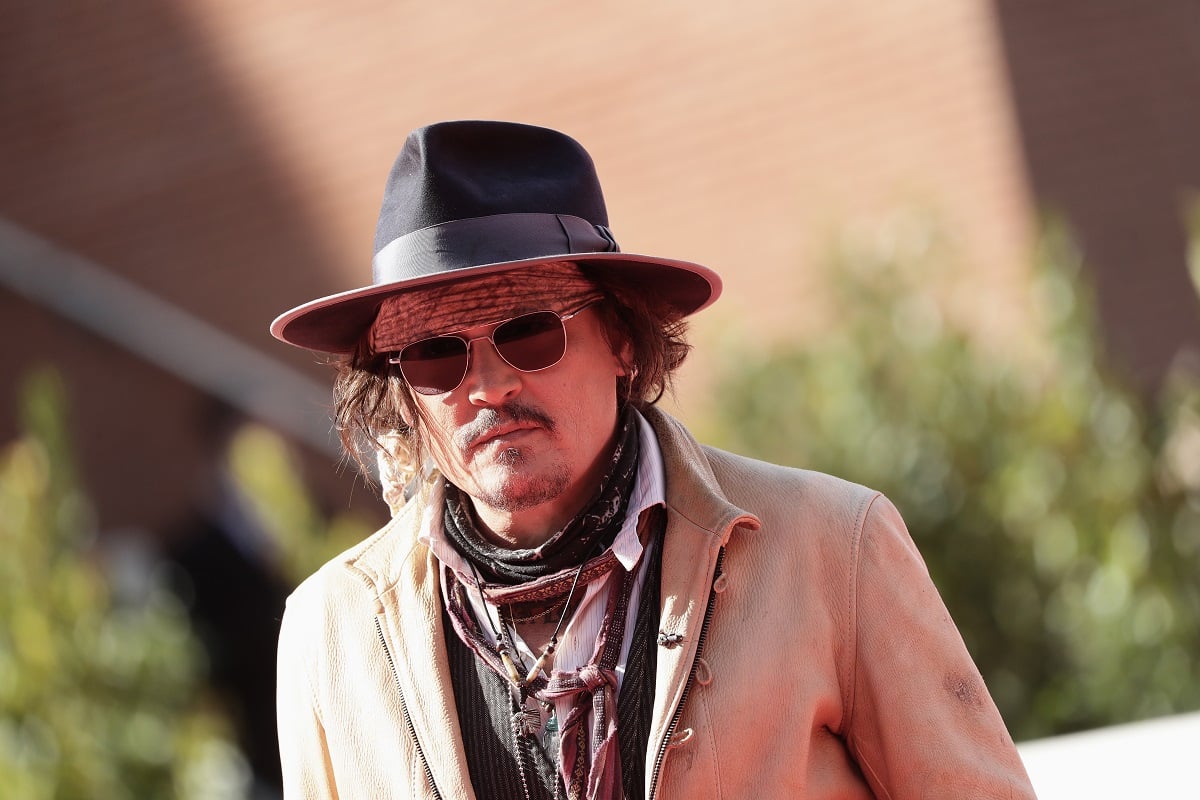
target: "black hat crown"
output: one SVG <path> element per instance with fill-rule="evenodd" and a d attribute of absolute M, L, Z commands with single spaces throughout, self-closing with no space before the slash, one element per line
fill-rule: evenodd
<path fill-rule="evenodd" d="M 458 220 L 513 213 L 567 214 L 607 228 L 608 217 L 600 184 L 591 158 L 577 141 L 557 131 L 529 125 L 486 121 L 440 122 L 411 132 L 389 175 L 378 222 L 375 243 L 376 253 L 397 238 L 418 230 Z"/>

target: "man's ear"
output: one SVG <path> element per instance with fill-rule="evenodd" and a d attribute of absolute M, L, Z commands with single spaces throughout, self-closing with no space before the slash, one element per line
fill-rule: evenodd
<path fill-rule="evenodd" d="M 636 373 L 636 367 L 633 363 L 633 351 L 632 344 L 627 340 L 622 343 L 619 349 L 615 354 L 617 358 L 619 369 L 617 373 L 618 376 L 628 376 Z"/>

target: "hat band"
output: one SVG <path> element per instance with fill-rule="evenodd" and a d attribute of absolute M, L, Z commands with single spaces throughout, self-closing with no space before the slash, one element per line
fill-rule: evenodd
<path fill-rule="evenodd" d="M 576 216 L 538 213 L 515 213 L 456 220 L 414 231 L 391 241 L 378 252 L 373 261 L 374 284 L 382 284 L 403 281 L 438 273 L 480 266 L 542 257 L 604 252 L 619 252 L 619 247 L 608 230 Z"/>

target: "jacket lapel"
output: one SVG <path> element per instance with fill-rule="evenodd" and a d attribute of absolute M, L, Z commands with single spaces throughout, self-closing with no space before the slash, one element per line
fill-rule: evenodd
<path fill-rule="evenodd" d="M 387 546 L 381 546 L 364 555 L 354 566 L 380 590 L 379 622 L 387 654 L 391 658 L 399 690 L 421 753 L 441 797 L 474 800 L 447 661 L 441 612 L 440 580 L 436 561 L 426 547 L 416 541 L 421 516 L 412 510 L 419 503 L 412 503 L 388 527 L 395 526 Z"/>
<path fill-rule="evenodd" d="M 658 755 L 663 749 L 672 717 L 680 704 L 695 661 L 719 553 L 736 526 L 758 529 L 760 520 L 727 501 L 710 469 L 706 453 L 676 420 L 653 408 L 643 412 L 656 430 L 665 465 L 668 520 L 663 542 L 660 631 L 654 706 L 646 764 L 646 785 L 649 792 Z"/>

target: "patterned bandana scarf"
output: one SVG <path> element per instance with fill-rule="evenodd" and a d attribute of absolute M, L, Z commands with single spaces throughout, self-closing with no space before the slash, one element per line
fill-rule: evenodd
<path fill-rule="evenodd" d="M 569 800 L 608 800 L 621 797 L 620 755 L 617 740 L 617 664 L 624 639 L 624 627 L 636 573 L 626 572 L 609 547 L 622 527 L 637 468 L 638 444 L 636 416 L 627 408 L 608 471 L 594 502 L 538 549 L 513 551 L 491 545 L 477 532 L 468 501 L 457 488 L 447 486 L 444 522 L 447 537 L 486 579 L 479 588 L 489 605 L 496 607 L 502 642 L 507 635 L 502 610 L 508 607 L 510 619 L 515 608 L 548 604 L 566 609 L 575 586 L 603 581 L 607 595 L 605 614 L 591 660 L 576 671 L 554 670 L 548 679 L 542 672 L 526 681 L 511 685 L 514 695 L 514 737 L 535 736 L 537 725 L 522 712 L 527 696 L 548 703 L 568 697 L 572 706 L 560 725 L 559 754 L 560 771 Z M 451 572 L 447 571 L 449 617 L 459 638 L 498 676 L 511 680 L 500 650 L 488 640 L 471 610 L 467 587 Z"/>
<path fill-rule="evenodd" d="M 595 284 L 585 278 L 574 263 L 553 262 L 547 264 L 440 284 L 394 295 L 384 300 L 368 334 L 371 351 L 377 353 L 396 351 L 415 340 L 453 329 L 460 330 L 495 321 L 500 318 L 530 311 L 577 308 L 589 300 L 603 298 Z"/>
<path fill-rule="evenodd" d="M 445 489 L 444 531 L 455 548 L 478 569 L 486 580 L 509 585 L 522 583 L 565 570 L 574 571 L 586 558 L 609 548 L 621 528 L 638 465 L 639 445 L 636 417 L 628 407 L 622 415 L 617 442 L 598 493 L 585 509 L 537 549 L 507 549 L 487 542 L 478 531 L 470 500 L 459 488 L 447 482 Z"/>

